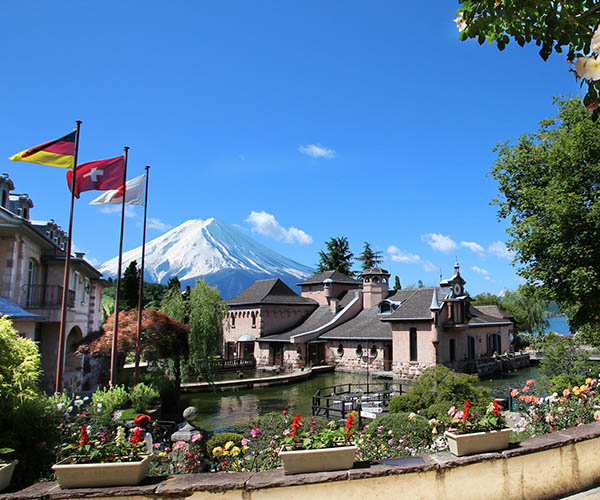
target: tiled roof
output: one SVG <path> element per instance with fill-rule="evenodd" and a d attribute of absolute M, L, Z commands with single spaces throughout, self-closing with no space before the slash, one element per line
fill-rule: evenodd
<path fill-rule="evenodd" d="M 289 341 L 290 337 L 296 335 L 312 331 L 326 324 L 334 318 L 334 314 L 331 312 L 331 308 L 329 306 L 321 305 L 311 313 L 305 321 L 295 327 L 283 332 L 259 338 L 256 340 L 265 342 L 272 341 Z"/>
<path fill-rule="evenodd" d="M 318 284 L 323 283 L 323 281 L 327 279 L 331 279 L 335 283 L 347 283 L 351 284 L 360 285 L 361 281 L 352 279 L 347 275 L 336 270 L 331 270 L 319 273 L 318 273 L 309 278 L 305 281 L 298 283 L 298 285 Z"/>
<path fill-rule="evenodd" d="M 319 337 L 319 339 L 326 340 L 353 340 L 351 339 L 360 340 L 366 339 L 381 340 L 392 340 L 392 334 L 391 325 L 380 321 L 381 317 L 378 313 L 378 308 L 372 307 L 373 308 L 364 309 L 356 316 L 352 319 L 332 329 Z"/>
<path fill-rule="evenodd" d="M 226 300 L 226 303 L 231 306 L 257 304 L 277 304 L 300 305 L 317 305 L 316 301 L 302 297 L 297 294 L 287 286 L 284 282 L 277 278 L 264 280 L 257 280 L 234 298 Z"/>
<path fill-rule="evenodd" d="M 505 319 L 488 315 L 483 312 L 477 307 L 471 306 L 469 311 L 472 316 L 468 324 L 471 326 L 476 326 L 484 324 L 496 324 L 500 325 L 513 323 L 509 320 Z"/>
<path fill-rule="evenodd" d="M 432 316 L 430 308 L 432 303 L 433 293 L 437 293 L 438 302 L 442 303 L 446 294 L 442 288 L 438 287 L 431 287 L 429 288 L 421 288 L 397 291 L 394 295 L 390 296 L 387 300 L 401 302 L 398 308 L 391 314 L 383 318 L 384 321 L 424 319 L 431 320 Z"/>
<path fill-rule="evenodd" d="M 493 317 L 507 319 L 514 318 L 512 315 L 506 312 L 496 305 L 480 305 L 476 306 L 471 306 L 477 309 L 487 315 Z"/>
<path fill-rule="evenodd" d="M 0 297 L 0 316 L 6 316 L 13 319 L 24 319 L 39 320 L 44 319 L 43 316 L 31 313 L 22 308 L 13 302 L 5 298 Z"/>

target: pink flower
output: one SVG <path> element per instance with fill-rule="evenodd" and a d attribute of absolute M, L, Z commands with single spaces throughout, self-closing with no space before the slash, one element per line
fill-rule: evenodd
<path fill-rule="evenodd" d="M 457 410 L 455 406 L 452 406 L 448 411 L 448 416 L 452 417 L 456 414 Z"/>
<path fill-rule="evenodd" d="M 243 438 L 241 441 L 241 445 L 244 446 L 246 446 L 249 442 L 250 444 L 250 440 L 246 438 Z"/>
<path fill-rule="evenodd" d="M 186 446 L 186 443 L 183 441 L 179 441 L 173 446 L 173 450 L 178 450 Z"/>
<path fill-rule="evenodd" d="M 287 413 L 287 410 L 283 410 L 282 413 L 283 415 L 287 415 L 288 411 Z"/>
<path fill-rule="evenodd" d="M 250 436 L 253 438 L 255 438 L 261 434 L 261 432 L 259 428 L 253 428 L 250 432 Z"/>
<path fill-rule="evenodd" d="M 194 442 L 200 441 L 202 439 L 202 435 L 199 433 L 197 433 L 193 435 L 191 441 Z"/>

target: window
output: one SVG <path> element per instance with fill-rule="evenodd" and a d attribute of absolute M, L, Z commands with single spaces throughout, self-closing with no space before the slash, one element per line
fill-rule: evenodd
<path fill-rule="evenodd" d="M 370 351 L 370 357 L 374 359 L 375 358 L 376 358 L 378 353 L 377 348 L 375 345 L 373 345 Z"/>
<path fill-rule="evenodd" d="M 410 362 L 411 361 L 417 361 L 418 357 L 417 348 L 417 329 L 415 328 L 410 328 L 409 335 Z"/>
<path fill-rule="evenodd" d="M 487 348 L 488 346 L 487 352 L 488 356 L 492 356 L 495 354 L 502 354 L 501 335 L 498 333 L 488 333 L 487 338 Z"/>
<path fill-rule="evenodd" d="M 36 265 L 34 260 L 30 259 L 28 267 L 27 296 L 26 301 L 27 299 L 27 306 L 31 306 L 33 302 L 34 293 L 34 289 L 36 270 Z"/>
<path fill-rule="evenodd" d="M 82 305 L 86 303 L 86 298 L 89 293 L 90 289 L 89 279 L 85 277 L 83 287 L 81 295 L 81 303 Z"/>
<path fill-rule="evenodd" d="M 251 326 L 252 328 L 256 328 L 256 315 L 253 311 L 251 314 Z"/>
<path fill-rule="evenodd" d="M 342 344 L 339 344 L 337 351 L 338 356 L 342 357 L 344 353 L 344 348 Z"/>
<path fill-rule="evenodd" d="M 235 328 L 235 315 L 233 312 L 230 316 L 230 324 L 232 328 Z"/>
<path fill-rule="evenodd" d="M 379 310 L 380 314 L 388 314 L 392 312 L 391 309 L 391 305 L 390 303 L 386 301 L 382 301 L 379 305 Z"/>
<path fill-rule="evenodd" d="M 358 344 L 356 351 L 357 357 L 361 358 L 363 354 L 363 352 L 361 344 Z"/>
<path fill-rule="evenodd" d="M 474 360 L 475 358 L 475 337 L 471 336 L 467 336 L 468 350 L 467 348 L 468 355 L 468 359 L 470 360 Z"/>
<path fill-rule="evenodd" d="M 450 362 L 452 362 L 456 361 L 456 343 L 455 339 L 449 339 L 449 357 Z"/>

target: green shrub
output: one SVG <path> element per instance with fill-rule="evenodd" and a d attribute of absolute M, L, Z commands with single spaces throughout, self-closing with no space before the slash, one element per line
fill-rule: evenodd
<path fill-rule="evenodd" d="M 163 371 L 157 370 L 153 370 L 146 373 L 141 379 L 144 384 L 152 386 L 158 390 L 163 407 L 172 409 L 177 408 L 179 400 L 179 389 L 173 380 L 166 375 Z"/>
<path fill-rule="evenodd" d="M 133 387 L 130 392 L 130 397 L 133 409 L 139 413 L 144 413 L 151 409 L 152 405 L 159 395 L 158 389 L 151 385 L 147 385 L 142 382 Z"/>
<path fill-rule="evenodd" d="M 115 386 L 111 388 L 98 389 L 92 396 L 92 410 L 93 414 L 100 418 L 111 419 L 115 411 L 124 407 L 129 399 L 129 396 L 126 389 L 121 386 Z"/>
<path fill-rule="evenodd" d="M 567 388 L 571 389 L 575 386 L 579 386 L 585 383 L 586 376 L 581 376 L 562 374 L 564 375 L 558 375 L 550 379 L 550 386 L 549 390 L 550 394 L 555 393 L 555 392 L 562 395 L 563 390 Z"/>
<path fill-rule="evenodd" d="M 449 401 L 440 401 L 435 403 L 434 403 L 425 409 L 424 414 L 426 418 L 431 419 L 433 418 L 438 419 L 441 417 L 448 417 L 448 410 L 453 406 L 457 404 Z"/>
<path fill-rule="evenodd" d="M 418 415 L 414 415 L 411 417 L 409 413 L 403 412 L 398 412 L 391 414 L 377 417 L 369 426 L 369 430 L 373 431 L 379 427 L 383 427 L 383 434 L 392 431 L 393 437 L 397 440 L 403 438 L 410 443 L 405 445 L 424 446 L 428 446 L 433 442 L 432 428 L 429 424 L 427 419 Z"/>
<path fill-rule="evenodd" d="M 206 446 L 209 454 L 216 447 L 223 447 L 227 442 L 232 441 L 235 446 L 241 446 L 241 441 L 244 437 L 240 434 L 229 432 L 215 434 L 208 439 Z"/>
<path fill-rule="evenodd" d="M 442 365 L 436 365 L 425 370 L 407 393 L 393 398 L 389 406 L 390 413 L 401 412 L 413 412 L 437 418 L 443 406 L 448 405 L 442 415 L 453 405 L 460 409 L 464 404 L 464 400 L 469 399 L 473 412 L 483 413 L 491 400 L 491 394 L 489 389 L 477 386 L 478 380 L 476 375 L 469 375 L 454 372 Z M 433 406 L 431 411 L 427 410 Z"/>

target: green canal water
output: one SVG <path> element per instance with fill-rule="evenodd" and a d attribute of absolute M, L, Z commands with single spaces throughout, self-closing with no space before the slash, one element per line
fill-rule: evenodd
<path fill-rule="evenodd" d="M 183 393 L 182 398 L 186 406 L 195 406 L 199 412 L 195 424 L 207 430 L 230 430 L 251 417 L 273 411 L 280 412 L 284 409 L 293 414 L 299 413 L 304 416 L 311 415 L 312 396 L 317 390 L 328 386 L 352 383 L 367 383 L 367 374 L 334 372 L 317 375 L 305 381 L 284 385 L 226 392 L 206 393 Z M 500 379 L 479 381 L 482 386 L 490 388 L 494 397 L 505 397 L 512 388 L 521 387 L 525 380 L 538 377 L 538 367 L 530 367 L 510 374 Z M 392 382 L 392 379 L 378 379 L 371 376 L 369 382 Z M 252 375 L 247 371 L 247 379 Z"/>

